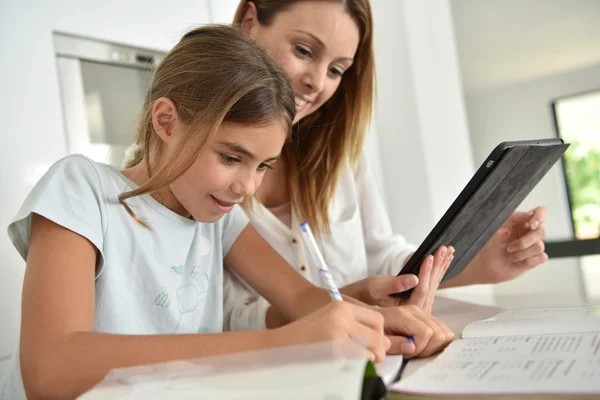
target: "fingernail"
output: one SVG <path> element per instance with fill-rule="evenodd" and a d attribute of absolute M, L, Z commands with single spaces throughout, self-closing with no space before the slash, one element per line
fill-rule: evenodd
<path fill-rule="evenodd" d="M 536 219 L 534 219 L 530 221 L 529 224 L 532 230 L 534 230 L 538 228 L 539 226 L 539 221 Z"/>
<path fill-rule="evenodd" d="M 407 339 L 410 343 L 414 343 L 414 340 L 412 336 L 409 336 Z"/>
<path fill-rule="evenodd" d="M 434 257 L 432 256 L 430 256 L 428 260 L 428 265 L 432 265 L 433 263 Z"/>
<path fill-rule="evenodd" d="M 414 350 L 414 344 L 410 343 L 403 343 L 400 347 L 400 352 L 403 354 L 409 354 L 413 352 Z"/>

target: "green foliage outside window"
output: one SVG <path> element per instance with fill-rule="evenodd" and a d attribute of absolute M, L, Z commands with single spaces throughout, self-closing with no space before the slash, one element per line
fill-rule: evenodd
<path fill-rule="evenodd" d="M 571 146 L 565 154 L 565 170 L 567 177 L 571 201 L 572 213 L 576 236 L 579 239 L 595 238 L 600 236 L 600 149 L 580 142 L 575 140 L 571 142 Z"/>
<path fill-rule="evenodd" d="M 566 142 L 571 144 L 564 156 L 565 171 L 571 204 L 572 219 L 577 239 L 590 239 L 600 237 L 600 91 L 597 90 L 560 99 L 555 102 L 555 113 L 559 134 Z"/>

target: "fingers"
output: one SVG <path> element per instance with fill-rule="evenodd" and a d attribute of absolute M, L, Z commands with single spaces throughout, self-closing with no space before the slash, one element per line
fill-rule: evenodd
<path fill-rule="evenodd" d="M 436 255 L 436 260 L 434 264 L 433 272 L 435 275 L 434 281 L 436 285 L 435 288 L 436 290 L 443 278 L 451 263 L 454 257 L 455 250 L 453 246 L 448 246 L 445 253 L 441 253 L 439 257 Z M 443 248 L 441 248 L 437 251 L 439 251 Z"/>
<path fill-rule="evenodd" d="M 369 358 L 375 362 L 379 362 L 383 360 L 390 347 L 391 342 L 389 338 L 383 334 L 375 331 L 364 325 L 357 322 L 351 327 L 350 338 L 367 349 L 367 350 L 373 357 Z"/>
<path fill-rule="evenodd" d="M 383 360 L 391 344 L 389 339 L 384 334 L 384 317 L 378 312 L 368 308 L 340 302 L 340 306 L 349 309 L 353 317 L 353 322 L 348 333 L 351 338 L 366 348 L 373 355 L 372 359 L 376 362 Z"/>
<path fill-rule="evenodd" d="M 392 277 L 385 287 L 385 289 L 380 293 L 378 297 L 386 297 L 391 295 L 395 293 L 398 293 L 406 291 L 416 287 L 419 282 L 419 278 L 413 274 L 399 275 L 401 276 Z"/>
<path fill-rule="evenodd" d="M 546 237 L 546 229 L 542 226 L 541 228 L 527 232 L 526 234 L 508 244 L 506 250 L 511 253 L 522 251 L 532 246 L 536 243 L 542 240 Z"/>
<path fill-rule="evenodd" d="M 364 280 L 364 285 L 366 285 L 367 301 L 368 304 L 375 304 L 381 307 L 397 306 L 405 303 L 406 299 L 398 297 L 392 297 L 392 294 L 404 292 L 415 287 L 420 282 L 416 275 L 410 274 L 405 274 L 398 276 L 371 276 Z"/>
<path fill-rule="evenodd" d="M 543 241 L 539 240 L 529 247 L 523 250 L 516 252 L 509 253 L 507 257 L 509 261 L 513 263 L 517 263 L 532 257 L 540 255 L 545 251 L 545 246 Z"/>
<path fill-rule="evenodd" d="M 409 341 L 407 337 L 403 336 L 393 335 L 389 337 L 391 344 L 389 351 L 388 349 L 388 354 L 396 355 L 397 354 L 401 354 L 405 356 L 415 353 L 415 346 L 414 342 Z"/>
<path fill-rule="evenodd" d="M 431 276 L 433 268 L 434 262 L 435 257 L 430 255 L 426 257 L 420 267 L 419 274 L 419 283 L 412 292 L 408 302 L 408 304 L 414 305 L 423 308 L 427 300 L 427 296 L 429 295 Z"/>
<path fill-rule="evenodd" d="M 433 304 L 436 292 L 442 279 L 454 257 L 454 249 L 451 245 L 450 247 L 442 246 L 432 256 L 428 256 L 422 263 L 419 274 L 419 284 L 415 288 L 409 299 L 408 304 L 415 305 L 430 313 Z"/>
<path fill-rule="evenodd" d="M 548 208 L 544 206 L 536 207 L 536 208 L 530 212 L 532 215 L 528 222 L 526 223 L 526 227 L 532 230 L 536 229 L 544 223 L 548 216 L 549 212 Z"/>
<path fill-rule="evenodd" d="M 430 281 L 430 292 L 426 299 L 423 310 L 429 313 L 431 313 L 435 297 L 435 294 L 445 274 L 454 258 L 455 249 L 451 246 L 447 247 L 445 254 L 439 249 L 440 254 L 436 255 L 432 272 L 432 277 Z"/>
<path fill-rule="evenodd" d="M 333 303 L 340 307 L 344 307 L 349 308 L 354 320 L 363 325 L 367 327 L 377 333 L 382 334 L 384 333 L 384 319 L 382 315 L 378 312 L 372 309 L 365 307 L 354 305 L 350 303 L 346 302 L 337 302 Z"/>
<path fill-rule="evenodd" d="M 544 252 L 542 253 L 532 257 L 527 258 L 524 260 L 514 264 L 515 267 L 523 269 L 530 269 L 535 267 L 548 261 L 548 255 Z"/>
<path fill-rule="evenodd" d="M 416 351 L 407 357 L 428 357 L 440 351 L 448 345 L 454 338 L 454 334 L 445 324 L 434 317 L 430 314 L 424 313 L 417 316 L 417 318 L 421 318 L 422 321 L 433 329 L 433 333 L 429 341 L 420 353 L 416 352 Z"/>
<path fill-rule="evenodd" d="M 386 318 L 386 332 L 393 335 L 412 336 L 415 342 L 410 345 L 404 340 L 393 338 L 391 344 L 390 353 L 395 354 L 403 354 L 409 357 L 425 354 L 433 354 L 444 348 L 449 342 L 449 338 L 453 337 L 448 328 L 429 314 L 415 306 L 410 305 L 391 309 L 382 309 Z"/>

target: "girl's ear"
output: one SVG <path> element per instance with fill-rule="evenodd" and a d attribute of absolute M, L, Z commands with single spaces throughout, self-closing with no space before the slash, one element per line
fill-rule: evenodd
<path fill-rule="evenodd" d="M 175 105 L 169 98 L 161 97 L 155 101 L 152 107 L 152 122 L 154 130 L 163 141 L 167 143 L 171 141 L 176 130 L 177 120 L 177 110 Z"/>
<path fill-rule="evenodd" d="M 259 23 L 257 17 L 257 9 L 255 4 L 251 1 L 247 1 L 245 5 L 243 6 L 242 17 L 240 24 L 242 30 L 247 36 L 251 36 L 252 29 L 256 27 Z"/>

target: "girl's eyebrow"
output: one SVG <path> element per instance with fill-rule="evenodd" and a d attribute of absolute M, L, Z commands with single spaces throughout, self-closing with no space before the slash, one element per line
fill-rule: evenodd
<path fill-rule="evenodd" d="M 257 157 L 242 145 L 238 143 L 234 142 L 219 142 L 219 144 L 224 146 L 230 149 L 231 151 L 236 152 L 242 154 L 246 156 L 252 160 L 255 160 Z M 265 162 L 275 161 L 279 158 L 280 154 L 277 154 L 277 155 L 266 159 Z"/>

